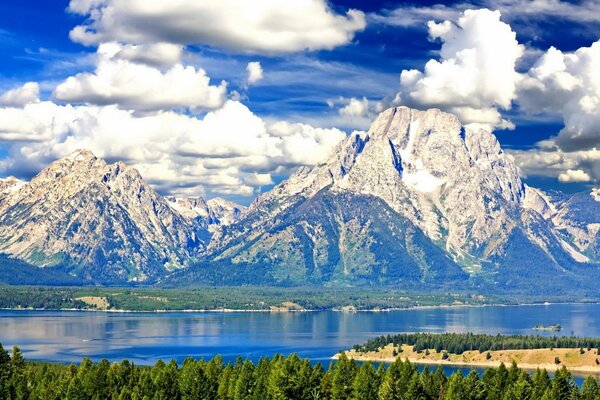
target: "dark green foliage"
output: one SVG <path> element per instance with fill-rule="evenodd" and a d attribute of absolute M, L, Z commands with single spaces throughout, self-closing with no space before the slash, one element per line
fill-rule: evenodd
<path fill-rule="evenodd" d="M 34 285 L 65 286 L 67 285 L 74 286 L 85 284 L 84 281 L 69 274 L 61 268 L 57 267 L 45 268 L 40 268 L 32 265 L 20 260 L 12 258 L 4 254 L 0 254 L 0 283 L 12 285 Z"/>
<path fill-rule="evenodd" d="M 597 380 L 590 376 L 579 390 L 569 372 L 564 366 L 551 379 L 545 370 L 538 370 L 531 376 L 513 364 L 508 370 L 503 364 L 498 368 L 490 368 L 480 378 L 474 370 L 466 376 L 458 372 L 447 378 L 440 366 L 434 374 L 426 368 L 419 374 L 415 366 L 407 361 L 398 360 L 385 369 L 382 365 L 376 370 L 372 363 L 357 364 L 343 356 L 326 371 L 321 364 L 313 364 L 295 355 L 261 359 L 257 364 L 240 358 L 234 363 L 225 365 L 219 355 L 210 361 L 186 359 L 180 367 L 173 361 L 166 364 L 160 360 L 152 367 L 138 367 L 127 361 L 110 364 L 106 359 L 96 364 L 85 358 L 79 366 L 25 361 L 17 347 L 10 356 L 0 345 L 0 399 L 19 400 L 23 399 L 126 400 L 186 400 L 190 399 L 213 400 L 312 400 L 316 399 L 329 400 L 339 399 L 356 400 L 455 400 L 600 400 L 600 388 Z"/>
<path fill-rule="evenodd" d="M 404 333 L 400 334 L 381 336 L 370 340 L 362 345 L 355 345 L 354 349 L 361 352 L 374 351 L 389 344 L 396 346 L 403 345 L 413 346 L 415 353 L 429 349 L 440 349 L 453 354 L 460 354 L 466 351 L 478 350 L 479 352 L 490 351 L 520 349 L 567 348 L 595 347 L 600 345 L 600 338 L 556 337 L 549 337 L 529 335 L 495 335 L 464 333 L 447 333 L 443 334 L 421 333 Z M 444 352 L 441 356 L 444 360 Z"/>
<path fill-rule="evenodd" d="M 314 288 L 236 287 L 206 287 L 199 289 L 116 288 L 80 287 L 0 286 L 0 308 L 80 309 L 90 309 L 94 307 L 76 299 L 83 297 L 103 297 L 107 299 L 111 309 L 136 311 L 173 310 L 211 310 L 220 309 L 257 310 L 269 310 L 271 306 L 280 306 L 285 302 L 292 302 L 305 309 L 314 310 L 336 309 L 351 305 L 360 310 L 371 309 L 409 308 L 418 305 L 435 306 L 460 302 L 464 304 L 478 305 L 502 302 L 499 298 L 457 294 L 439 294 L 407 293 L 403 291 L 390 289 L 356 289 L 352 288 L 336 289 Z"/>

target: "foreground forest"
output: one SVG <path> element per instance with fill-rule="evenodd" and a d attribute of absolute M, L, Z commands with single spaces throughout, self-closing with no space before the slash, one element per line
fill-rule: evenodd
<path fill-rule="evenodd" d="M 277 400 L 282 399 L 315 400 L 320 399 L 343 400 L 530 400 L 600 400 L 600 387 L 596 379 L 588 377 L 580 389 L 566 368 L 561 369 L 551 378 L 545 370 L 538 370 L 532 375 L 513 364 L 509 369 L 503 366 L 488 369 L 481 377 L 473 370 L 467 375 L 457 372 L 448 377 L 440 367 L 434 373 L 426 368 L 420 374 L 414 364 L 399 360 L 386 367 L 382 364 L 377 367 L 369 362 L 358 364 L 342 355 L 337 363 L 331 363 L 327 369 L 295 355 L 287 357 L 277 355 L 272 358 L 263 358 L 257 364 L 240 358 L 233 364 L 225 364 L 219 355 L 209 361 L 188 359 L 180 366 L 174 361 L 166 363 L 159 361 L 152 367 L 138 367 L 127 361 L 110 364 L 106 359 L 96 364 L 85 358 L 79 366 L 25 361 L 18 347 L 14 348 L 11 355 L 0 346 L 0 399 L 54 399 L 78 400 L 91 399 L 140 400 L 216 399 L 223 400 Z"/>

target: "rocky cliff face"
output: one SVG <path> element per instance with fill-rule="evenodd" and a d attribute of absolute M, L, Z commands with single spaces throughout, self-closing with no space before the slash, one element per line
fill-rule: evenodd
<path fill-rule="evenodd" d="M 205 228 L 192 223 L 175 211 L 142 179 L 137 170 L 122 163 L 109 164 L 83 149 L 53 163 L 27 183 L 23 183 L 0 203 L 0 251 L 42 267 L 67 266 L 75 274 L 84 278 L 105 282 L 147 281 L 162 276 L 169 271 L 185 266 L 190 257 L 200 254 L 206 246 L 206 236 Z"/>
<path fill-rule="evenodd" d="M 210 232 L 214 232 L 222 226 L 229 225 L 236 222 L 241 219 L 246 207 L 225 199 L 220 198 L 216 198 L 205 201 L 202 197 L 188 198 L 183 198 L 167 197 L 166 199 L 170 207 L 172 208 L 188 220 L 204 227 Z"/>
<path fill-rule="evenodd" d="M 330 271 L 327 280 L 339 282 L 362 281 L 400 283 L 406 280 L 426 281 L 436 276 L 464 277 L 454 267 L 469 276 L 486 275 L 497 281 L 503 281 L 502 272 L 522 248 L 536 248 L 535 270 L 560 271 L 587 260 L 580 247 L 573 245 L 573 231 L 564 233 L 556 222 L 554 206 L 542 192 L 525 186 L 511 158 L 503 152 L 495 136 L 488 132 L 463 127 L 455 116 L 438 110 L 416 111 L 403 106 L 384 111 L 376 120 L 367 133 L 354 134 L 339 144 L 328 159 L 313 168 L 301 168 L 287 180 L 255 200 L 239 223 L 220 231 L 209 247 L 213 260 L 229 265 L 272 265 L 271 274 L 278 281 L 321 280 L 320 275 L 314 276 L 314 271 Z M 427 268 L 433 263 L 424 256 L 437 254 L 440 268 L 436 273 Z M 411 272 L 397 273 L 409 264 Z M 320 214 L 309 214 L 317 208 Z"/>

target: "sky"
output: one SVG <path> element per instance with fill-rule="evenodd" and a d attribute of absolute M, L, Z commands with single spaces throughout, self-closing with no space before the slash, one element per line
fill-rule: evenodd
<path fill-rule="evenodd" d="M 434 107 L 456 114 L 465 125 L 490 129 L 521 169 L 527 183 L 548 190 L 578 191 L 597 186 L 600 179 L 600 1 L 516 0 L 465 2 L 426 2 L 291 0 L 180 0 L 158 1 L 131 0 L 0 1 L 0 175 L 29 179 L 49 163 L 84 147 L 110 162 L 121 160 L 135 167 L 159 193 L 180 196 L 224 197 L 247 204 L 258 194 L 271 188 L 300 166 L 317 164 L 349 133 L 367 129 L 377 114 L 388 107 L 402 105 L 423 109 Z"/>

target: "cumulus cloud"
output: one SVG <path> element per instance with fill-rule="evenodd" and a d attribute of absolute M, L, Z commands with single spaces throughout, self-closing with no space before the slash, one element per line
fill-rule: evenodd
<path fill-rule="evenodd" d="M 549 49 L 536 63 L 527 74 L 519 89 L 519 103 L 526 112 L 533 113 L 551 112 L 560 114 L 563 118 L 565 126 L 554 140 L 557 145 L 564 151 L 574 151 L 592 148 L 600 148 L 600 73 L 600 40 L 587 47 L 583 47 L 572 53 L 564 53 L 554 48 Z"/>
<path fill-rule="evenodd" d="M 99 46 L 96 70 L 92 73 L 84 72 L 68 78 L 56 87 L 53 94 L 56 99 L 68 102 L 102 105 L 116 104 L 123 108 L 144 111 L 168 110 L 173 108 L 212 109 L 220 107 L 226 99 L 227 85 L 224 81 L 218 86 L 210 85 L 210 79 L 202 69 L 175 64 L 164 72 L 153 66 L 137 63 L 123 57 L 128 56 L 133 60 L 139 52 L 137 48 L 124 47 L 116 43 L 107 43 Z M 125 50 L 125 56 L 121 54 Z"/>
<path fill-rule="evenodd" d="M 263 79 L 263 70 L 260 62 L 250 62 L 248 63 L 246 68 L 247 72 L 247 83 L 250 85 L 255 83 Z"/>
<path fill-rule="evenodd" d="M 5 173 L 23 176 L 34 174 L 53 160 L 66 155 L 80 148 L 89 148 L 99 156 L 112 160 L 123 160 L 139 169 L 143 176 L 161 192 L 180 195 L 192 195 L 203 193 L 208 196 L 221 195 L 252 196 L 260 186 L 272 184 L 272 175 L 296 166 L 314 164 L 327 155 L 345 134 L 337 129 L 319 129 L 306 125 L 277 122 L 273 128 L 239 102 L 227 101 L 224 106 L 200 118 L 171 111 L 138 115 L 134 112 L 121 109 L 117 106 L 61 105 L 46 101 L 26 104 L 23 108 L 0 108 L 0 140 L 11 141 L 9 157 L 1 164 Z"/>
<path fill-rule="evenodd" d="M 369 100 L 364 97 L 361 99 L 353 98 L 349 99 L 348 103 L 344 106 L 339 109 L 340 116 L 341 115 L 352 117 L 367 117 L 370 113 L 370 107 Z"/>
<path fill-rule="evenodd" d="M 23 106 L 26 104 L 38 101 L 39 93 L 39 87 L 38 83 L 34 82 L 27 82 L 21 86 L 7 91 L 0 95 L 0 106 L 17 107 Z"/>
<path fill-rule="evenodd" d="M 582 170 L 573 170 L 569 169 L 563 173 L 559 174 L 558 179 L 561 182 L 587 182 L 591 180 L 590 176 L 586 172 Z"/>
<path fill-rule="evenodd" d="M 308 165 L 313 165 L 326 158 L 333 148 L 346 136 L 344 132 L 335 128 L 328 129 L 316 128 L 306 124 L 281 121 L 269 126 L 269 132 L 274 136 L 279 138 L 280 147 L 282 156 L 288 166 Z"/>
<path fill-rule="evenodd" d="M 183 46 L 167 43 L 151 43 L 147 44 L 141 44 L 135 45 L 131 44 L 123 45 L 119 50 L 114 53 L 114 58 L 127 60 L 132 62 L 146 64 L 158 67 L 169 67 L 175 64 L 180 63 L 183 55 Z"/>
<path fill-rule="evenodd" d="M 449 21 L 438 23 L 431 21 L 428 24 L 429 35 L 433 40 L 440 39 L 442 43 L 439 60 L 433 59 L 427 62 L 423 71 L 415 70 L 404 70 L 401 74 L 398 100 L 403 104 L 420 107 L 437 107 L 456 114 L 465 123 L 476 123 L 491 128 L 495 127 L 510 128 L 512 124 L 502 118 L 499 109 L 508 109 L 516 95 L 516 87 L 520 78 L 515 69 L 516 62 L 523 55 L 524 47 L 517 42 L 516 35 L 508 24 L 501 21 L 499 11 L 481 10 L 466 10 L 455 24 Z"/>
<path fill-rule="evenodd" d="M 576 182 L 573 178 L 574 172 L 568 171 L 582 171 L 578 173 L 580 177 L 588 176 L 590 181 L 600 181 L 600 150 L 594 149 L 582 150 L 571 152 L 565 152 L 559 149 L 550 139 L 539 143 L 536 148 L 529 150 L 507 150 L 514 158 L 517 164 L 526 176 L 538 176 L 555 178 L 559 179 L 562 174 L 561 182 Z"/>
<path fill-rule="evenodd" d="M 137 44 L 142 43 L 167 42 L 185 45 L 190 44 L 207 45 L 241 52 L 274 53 L 329 49 L 349 43 L 356 32 L 364 29 L 366 25 L 364 13 L 351 9 L 344 15 L 338 14 L 329 7 L 326 0 L 305 0 L 301 1 L 263 0 L 256 2 L 241 0 L 200 1 L 192 0 L 175 0 L 168 2 L 157 2 L 137 0 L 71 0 L 68 8 L 70 12 L 88 17 L 87 23 L 75 27 L 70 33 L 71 39 L 84 44 L 95 44 L 112 41 Z"/>

